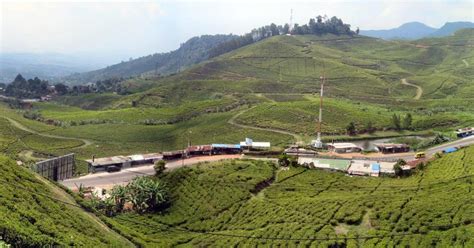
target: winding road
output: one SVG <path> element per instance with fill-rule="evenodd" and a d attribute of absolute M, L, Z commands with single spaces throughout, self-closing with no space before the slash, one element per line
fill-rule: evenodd
<path fill-rule="evenodd" d="M 416 94 L 414 98 L 415 100 L 419 100 L 421 97 L 423 93 L 423 89 L 419 86 L 414 84 L 409 83 L 406 78 L 402 78 L 404 79 L 401 79 L 401 84 L 404 85 L 415 87 L 417 90 L 416 89 Z"/>
<path fill-rule="evenodd" d="M 256 107 L 257 106 L 253 106 L 253 107 L 246 109 L 243 110 L 238 113 L 231 118 L 228 122 L 230 124 L 241 128 L 245 128 L 257 130 L 273 132 L 291 136 L 295 139 L 297 143 L 299 142 L 303 142 L 302 136 L 298 135 L 298 134 L 282 130 L 272 128 L 268 128 L 258 127 L 247 125 L 236 123 L 235 121 L 239 116 L 252 109 Z"/>
<path fill-rule="evenodd" d="M 88 146 L 93 144 L 94 142 L 90 140 L 80 138 L 68 137 L 50 134 L 47 134 L 33 130 L 14 120 L 8 117 L 2 117 L 6 119 L 15 127 L 26 132 L 27 132 L 44 137 L 51 138 L 67 140 L 77 140 L 83 142 L 83 145 L 82 145 L 76 148 L 84 148 Z"/>

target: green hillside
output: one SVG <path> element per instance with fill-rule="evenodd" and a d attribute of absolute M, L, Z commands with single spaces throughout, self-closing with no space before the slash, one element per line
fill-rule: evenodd
<path fill-rule="evenodd" d="M 132 247 L 131 243 L 105 226 L 98 218 L 86 212 L 79 207 L 70 196 L 55 186 L 24 168 L 19 166 L 13 161 L 4 156 L 0 155 L 0 195 L 0 239 L 16 247 L 61 247 L 70 246 L 93 247 Z"/>
<path fill-rule="evenodd" d="M 276 36 L 231 52 L 172 77 L 158 81 L 156 88 L 148 93 L 166 90 L 170 87 L 175 90 L 185 85 L 191 88 L 184 95 L 180 92 L 180 98 L 187 96 L 192 97 L 197 93 L 203 97 L 216 91 L 250 93 L 309 93 L 318 91 L 319 76 L 324 72 L 328 79 L 326 87 L 328 96 L 342 96 L 347 98 L 374 101 L 378 97 L 401 99 L 413 98 L 416 89 L 401 84 L 401 78 L 418 81 L 424 92 L 421 99 L 447 97 L 447 92 L 443 91 L 442 81 L 456 86 L 456 91 L 448 91 L 449 95 L 463 94 L 463 90 L 473 80 L 462 76 L 473 75 L 463 61 L 472 62 L 473 52 L 470 48 L 473 42 L 472 29 L 459 31 L 455 36 L 446 38 L 428 39 L 410 42 L 387 41 L 361 36 L 350 37 L 340 36 Z M 417 78 L 425 76 L 430 79 L 443 78 L 440 82 L 426 82 Z M 176 98 L 170 93 L 170 100 Z M 191 91 L 198 88 L 200 91 Z M 217 81 L 220 86 L 216 88 Z"/>
<path fill-rule="evenodd" d="M 288 170 L 281 170 L 270 162 L 242 160 L 204 164 L 191 168 L 182 168 L 165 174 L 162 178 L 171 186 L 172 196 L 171 206 L 164 214 L 121 214 L 113 218 L 118 223 L 116 227 L 136 237 L 136 241 L 150 247 L 157 246 L 169 247 L 176 246 L 265 246 L 295 246 L 328 247 L 337 245 L 344 247 L 469 247 L 474 245 L 472 178 L 474 174 L 474 147 L 470 147 L 444 157 L 428 164 L 426 168 L 411 177 L 402 179 L 386 178 L 349 177 L 344 174 L 312 169 L 292 167 Z"/>
<path fill-rule="evenodd" d="M 215 47 L 222 43 L 235 39 L 237 35 L 204 35 L 193 37 L 184 43 L 177 49 L 173 51 L 165 53 L 157 53 L 133 59 L 116 64 L 94 71 L 73 74 L 64 78 L 69 84 L 78 84 L 92 82 L 112 78 L 126 78 L 139 76 L 143 74 L 154 76 L 166 75 L 178 72 L 186 68 L 209 58 L 210 51 Z"/>
<path fill-rule="evenodd" d="M 135 78 L 122 83 L 134 94 L 118 95 L 114 93 L 74 95 L 63 96 L 50 103 L 35 103 L 32 110 L 13 110 L 5 105 L 0 105 L 0 111 L 29 128 L 45 135 L 31 135 L 17 128 L 5 126 L 3 139 L 16 141 L 7 149 L 10 155 L 20 157 L 45 153 L 56 155 L 72 151 L 82 160 L 92 157 L 181 149 L 190 141 L 194 144 L 219 143 L 237 143 L 247 137 L 263 141 L 270 141 L 273 146 L 283 147 L 296 141 L 309 141 L 314 137 L 316 117 L 319 106 L 319 78 L 323 72 L 326 76 L 322 131 L 325 137 L 334 136 L 344 139 L 363 137 L 397 136 L 438 131 L 452 136 L 454 129 L 474 125 L 474 99 L 471 93 L 474 76 L 470 67 L 474 64 L 473 43 L 473 29 L 460 30 L 453 36 L 412 41 L 387 41 L 361 36 L 308 35 L 274 36 L 219 56 L 174 75 L 162 78 Z M 409 112 L 413 117 L 413 124 L 405 131 L 400 132 L 393 130 L 392 115 L 406 116 Z M 353 121 L 360 136 L 346 137 L 346 127 Z M 50 134 L 63 139 L 50 138 L 48 145 L 33 141 Z M 363 133 L 370 125 L 377 130 L 376 135 Z M 36 121 L 26 120 L 25 116 Z"/>

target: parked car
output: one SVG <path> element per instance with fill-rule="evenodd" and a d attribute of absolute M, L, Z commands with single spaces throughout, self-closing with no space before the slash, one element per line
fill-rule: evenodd
<path fill-rule="evenodd" d="M 106 169 L 107 172 L 117 172 L 121 170 L 121 167 L 114 165 L 110 166 L 109 165 Z"/>

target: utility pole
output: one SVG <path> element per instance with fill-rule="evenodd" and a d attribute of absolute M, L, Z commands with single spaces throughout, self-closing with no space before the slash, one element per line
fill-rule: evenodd
<path fill-rule="evenodd" d="M 321 89 L 320 90 L 320 98 L 319 115 L 318 130 L 317 135 L 317 139 L 314 141 L 313 142 L 314 147 L 317 148 L 322 148 L 323 146 L 323 144 L 321 140 L 321 131 L 322 117 L 323 99 L 324 83 L 325 79 L 324 74 L 323 72 L 323 76 L 320 76 Z"/>

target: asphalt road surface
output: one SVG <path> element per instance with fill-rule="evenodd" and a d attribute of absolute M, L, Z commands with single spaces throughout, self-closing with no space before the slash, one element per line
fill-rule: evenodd
<path fill-rule="evenodd" d="M 70 189 L 75 189 L 81 185 L 85 187 L 91 187 L 110 188 L 114 185 L 119 184 L 125 184 L 137 176 L 150 175 L 154 175 L 155 173 L 153 165 L 145 165 L 141 166 L 124 169 L 118 172 L 100 172 L 93 174 L 91 174 L 77 178 L 70 179 L 59 182 Z M 220 160 L 241 158 L 243 155 L 222 155 L 208 156 L 194 157 L 182 160 L 177 160 L 169 162 L 166 165 L 167 170 L 175 169 L 184 166 L 188 166 L 203 162 L 211 162 Z"/>
<path fill-rule="evenodd" d="M 433 155 L 446 149 L 452 147 L 461 147 L 468 146 L 474 144 L 474 136 L 464 138 L 460 139 L 450 142 L 439 145 L 434 147 L 428 148 L 425 152 L 426 156 L 429 158 L 433 156 Z M 414 154 L 416 153 L 409 153 L 402 155 L 401 155 L 397 158 L 403 159 L 407 161 L 415 159 L 414 158 Z"/>
<path fill-rule="evenodd" d="M 81 184 L 86 187 L 92 186 L 90 187 L 110 188 L 114 185 L 119 184 L 125 184 L 137 176 L 150 175 L 154 175 L 155 171 L 154 170 L 153 165 L 146 165 L 142 166 L 126 169 L 124 169 L 118 172 L 101 172 L 67 180 L 61 182 L 62 184 L 71 189 L 75 189 Z M 193 157 L 188 159 L 172 161 L 166 164 L 166 168 L 170 170 L 184 166 L 188 166 L 203 162 L 210 162 L 228 159 L 242 158 L 242 155 L 217 155 L 215 156 L 209 156 Z M 454 147 L 466 146 L 474 144 L 474 136 L 465 138 L 430 148 L 425 151 L 427 157 L 432 157 L 435 153 L 440 152 L 447 148 Z M 381 157 L 368 157 L 372 160 L 391 158 L 408 160 L 414 160 L 414 153 L 402 153 L 400 154 L 392 154 Z"/>

